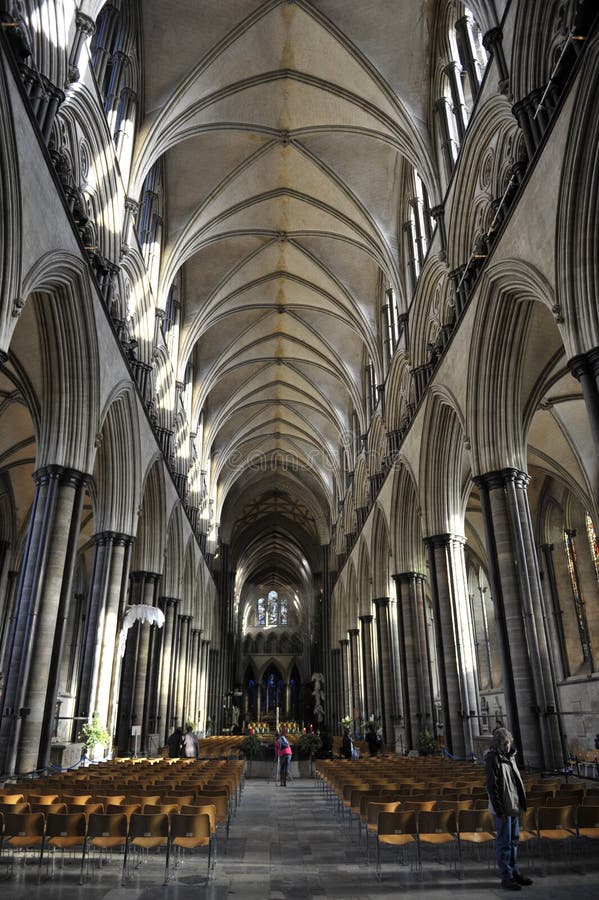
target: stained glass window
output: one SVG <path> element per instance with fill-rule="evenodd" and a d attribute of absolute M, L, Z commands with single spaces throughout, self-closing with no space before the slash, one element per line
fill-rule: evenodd
<path fill-rule="evenodd" d="M 278 594 L 274 591 L 270 591 L 268 595 L 268 625 L 278 625 Z"/>
<path fill-rule="evenodd" d="M 568 570 L 570 578 L 577 621 L 579 636 L 584 660 L 590 660 L 591 656 L 590 651 L 590 638 L 586 616 L 584 599 L 580 587 L 576 562 L 576 548 L 574 542 L 575 531 L 564 530 L 564 541 Z"/>
<path fill-rule="evenodd" d="M 279 625 L 288 625 L 288 607 L 286 598 L 281 598 L 280 602 L 279 611 Z"/>
<path fill-rule="evenodd" d="M 266 614 L 265 603 L 264 598 L 259 598 L 257 602 L 257 622 L 258 626 L 266 626 Z"/>
<path fill-rule="evenodd" d="M 599 582 L 599 546 L 591 517 L 587 513 L 586 518 L 586 524 L 587 534 L 589 542 L 591 554 L 594 563 L 596 576 L 596 577 Z"/>

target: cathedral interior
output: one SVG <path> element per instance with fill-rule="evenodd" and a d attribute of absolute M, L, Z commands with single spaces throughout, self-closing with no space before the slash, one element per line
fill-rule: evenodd
<path fill-rule="evenodd" d="M 346 718 L 358 736 L 369 719 L 380 727 L 386 747 L 401 755 L 417 750 L 425 732 L 453 758 L 480 756 L 498 722 L 510 728 L 527 767 L 546 771 L 594 749 L 599 727 L 599 194 L 599 38 L 597 6 L 592 0 L 180 0 L 0 0 L 0 770 L 4 778 L 71 764 L 80 757 L 80 728 L 95 717 L 109 732 L 111 755 L 154 755 L 177 724 L 206 735 L 286 721 L 339 736 Z"/>

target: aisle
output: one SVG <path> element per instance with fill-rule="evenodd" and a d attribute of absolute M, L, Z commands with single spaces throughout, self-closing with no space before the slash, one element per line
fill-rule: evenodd
<path fill-rule="evenodd" d="M 473 898 L 505 898 L 507 892 L 502 889 L 494 869 L 488 870 L 484 863 L 461 880 L 443 866 L 428 865 L 422 882 L 408 868 L 388 867 L 384 882 L 378 882 L 374 875 L 374 865 L 366 866 L 362 846 L 358 845 L 356 827 L 351 840 L 347 830 L 343 830 L 321 793 L 309 779 L 298 779 L 285 789 L 261 780 L 246 780 L 242 803 L 232 826 L 227 855 L 220 853 L 214 879 L 206 890 L 196 890 L 195 899 L 284 900 L 390 900 L 401 894 L 403 900 L 430 898 L 437 900 L 453 900 L 465 894 Z M 594 900 L 597 895 L 597 869 L 585 876 L 563 870 L 548 877 L 535 877 L 534 885 L 525 890 L 526 900 L 536 897 L 543 900 Z M 168 891 L 168 900 L 187 900 L 188 894 Z M 157 900 L 160 894 L 143 894 L 143 900 Z"/>

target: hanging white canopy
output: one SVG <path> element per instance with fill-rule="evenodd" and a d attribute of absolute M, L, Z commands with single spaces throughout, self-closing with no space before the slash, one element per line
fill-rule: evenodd
<path fill-rule="evenodd" d="M 156 624 L 158 628 L 162 628 L 165 620 L 164 614 L 158 607 L 142 604 L 138 604 L 127 607 L 124 615 L 123 622 L 119 637 L 119 654 L 121 658 L 124 655 L 128 630 L 138 621 L 142 624 L 147 623 L 151 625 Z"/>

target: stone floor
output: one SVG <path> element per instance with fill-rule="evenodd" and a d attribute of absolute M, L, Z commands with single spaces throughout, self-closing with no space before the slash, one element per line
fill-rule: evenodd
<path fill-rule="evenodd" d="M 205 859 L 186 863 L 167 886 L 162 885 L 164 865 L 156 859 L 137 870 L 126 887 L 120 885 L 121 866 L 116 859 L 100 869 L 91 868 L 86 885 L 79 887 L 77 867 L 69 863 L 63 871 L 58 868 L 52 881 L 44 877 L 38 887 L 33 865 L 18 866 L 8 880 L 5 867 L 0 867 L 0 900 L 193 900 L 223 900 L 230 897 L 240 900 L 312 900 L 365 900 L 397 897 L 442 900 L 455 900 L 459 897 L 507 897 L 511 893 L 502 889 L 493 869 L 485 863 L 467 862 L 464 880 L 459 878 L 444 865 L 428 859 L 421 879 L 390 854 L 385 856 L 383 882 L 376 881 L 374 865 L 366 866 L 363 848 L 358 842 L 355 827 L 352 837 L 332 812 L 322 793 L 310 779 L 296 779 L 284 789 L 268 781 L 247 779 L 241 804 L 233 821 L 226 853 L 224 834 L 219 840 L 215 873 L 207 883 Z M 548 900 L 596 900 L 599 896 L 599 856 L 592 863 L 586 862 L 586 875 L 551 861 L 549 873 L 531 872 L 535 882 L 518 896 Z"/>

